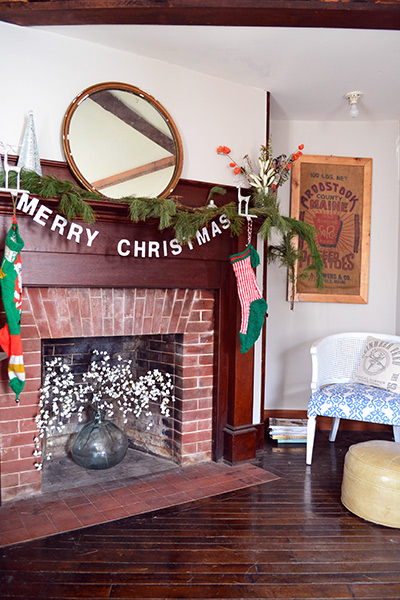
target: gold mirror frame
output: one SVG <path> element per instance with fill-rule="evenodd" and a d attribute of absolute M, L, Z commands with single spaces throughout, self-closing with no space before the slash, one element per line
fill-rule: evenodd
<path fill-rule="evenodd" d="M 75 176 L 86 189 L 99 194 L 110 200 L 117 200 L 130 196 L 163 198 L 171 194 L 179 179 L 182 170 L 183 158 L 182 142 L 176 126 L 170 115 L 160 103 L 151 96 L 138 88 L 129 84 L 114 82 L 106 82 L 88 87 L 75 98 L 67 109 L 62 126 L 63 149 L 68 163 Z"/>

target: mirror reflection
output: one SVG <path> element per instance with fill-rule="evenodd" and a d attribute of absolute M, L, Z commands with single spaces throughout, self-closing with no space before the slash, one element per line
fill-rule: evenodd
<path fill-rule="evenodd" d="M 182 168 L 182 145 L 177 128 L 167 111 L 153 98 L 136 87 L 121 83 L 104 83 L 88 87 L 72 102 L 65 115 L 63 126 L 63 144 L 66 158 L 74 174 L 87 189 L 97 192 L 110 199 L 120 199 L 128 196 L 145 197 L 164 197 L 170 194 L 178 181 Z"/>

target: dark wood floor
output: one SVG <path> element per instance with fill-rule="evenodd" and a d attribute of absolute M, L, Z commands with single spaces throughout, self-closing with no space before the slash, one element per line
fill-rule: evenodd
<path fill-rule="evenodd" d="M 79 598 L 186 599 L 375 599 L 400 599 L 400 529 L 387 528 L 366 522 L 348 512 L 339 501 L 344 456 L 350 444 L 373 438 L 390 439 L 390 435 L 339 432 L 337 443 L 329 443 L 325 432 L 318 432 L 312 467 L 305 467 L 303 445 L 276 447 L 268 442 L 256 464 L 280 476 L 279 480 L 185 505 L 43 539 L 0 549 L 0 598 L 21 598 L 74 599 Z"/>

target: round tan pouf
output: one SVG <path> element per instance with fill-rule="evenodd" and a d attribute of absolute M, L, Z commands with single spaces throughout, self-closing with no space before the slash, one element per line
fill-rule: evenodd
<path fill-rule="evenodd" d="M 376 440 L 357 444 L 350 447 L 345 457 L 341 499 L 343 504 L 349 511 L 366 520 L 386 526 L 400 528 L 400 443 Z"/>

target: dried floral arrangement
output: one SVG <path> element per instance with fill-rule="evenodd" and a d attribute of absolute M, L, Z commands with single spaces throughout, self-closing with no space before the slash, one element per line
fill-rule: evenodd
<path fill-rule="evenodd" d="M 130 414 L 139 420 L 142 415 L 152 417 L 150 402 L 156 402 L 159 406 L 161 414 L 167 417 L 170 415 L 170 403 L 174 401 L 172 376 L 157 369 L 147 372 L 147 374 L 135 379 L 132 368 L 132 361 L 124 359 L 118 354 L 117 362 L 113 362 L 108 352 L 94 349 L 92 360 L 80 383 L 76 383 L 71 366 L 58 356 L 45 363 L 45 377 L 40 393 L 39 412 L 35 420 L 40 434 L 34 438 L 35 447 L 34 456 L 41 457 L 35 464 L 36 469 L 41 469 L 43 459 L 51 459 L 51 451 L 45 450 L 42 456 L 42 446 L 46 436 L 61 433 L 73 414 L 77 414 L 78 422 L 82 422 L 85 411 L 90 408 L 93 413 L 100 413 L 106 418 L 111 418 L 118 414 L 122 414 L 123 422 L 127 423 Z M 151 419 L 147 424 L 147 429 L 151 429 L 152 423 Z"/>
<path fill-rule="evenodd" d="M 281 214 L 278 192 L 279 188 L 289 179 L 292 164 L 301 157 L 304 144 L 299 145 L 297 151 L 288 156 L 284 154 L 274 158 L 271 145 L 262 146 L 256 166 L 247 154 L 243 159 L 243 166 L 232 158 L 230 147 L 220 145 L 217 149 L 217 153 L 227 157 L 230 161 L 229 165 L 233 170 L 233 174 L 239 178 L 247 187 L 244 193 L 249 192 L 250 198 L 248 210 L 248 214 L 264 219 L 259 230 L 259 235 L 265 240 L 270 240 L 273 232 L 277 233 L 280 239 L 279 243 L 269 243 L 267 257 L 268 262 L 276 262 L 281 266 L 287 268 L 292 291 L 295 290 L 296 264 L 303 256 L 302 251 L 296 243 L 298 237 L 304 240 L 309 249 L 312 259 L 311 263 L 297 277 L 306 277 L 310 271 L 316 271 L 316 288 L 323 289 L 323 262 L 316 243 L 316 229 L 311 225 L 299 220 Z M 293 309 L 293 297 L 291 304 Z"/>

